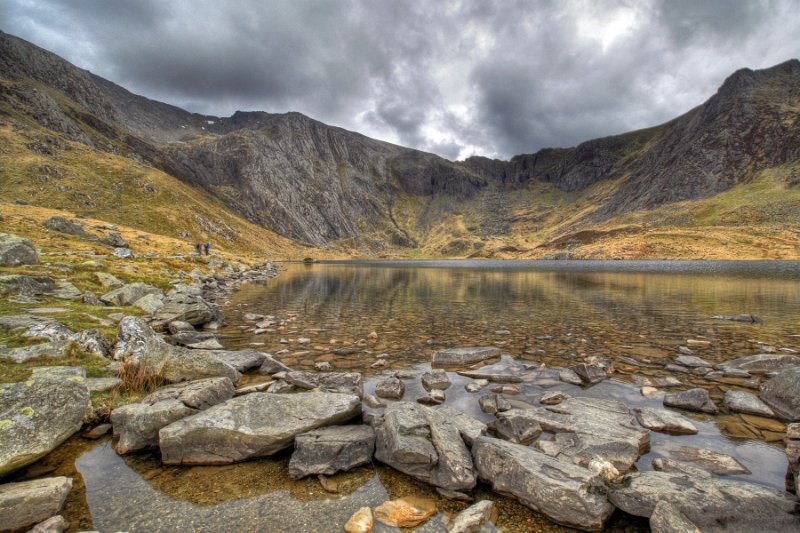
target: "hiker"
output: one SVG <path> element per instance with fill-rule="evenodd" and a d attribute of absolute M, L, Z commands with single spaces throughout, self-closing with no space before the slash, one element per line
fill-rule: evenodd
<path fill-rule="evenodd" d="M 195 246 L 195 248 L 197 255 L 202 255 L 201 250 L 201 244 L 199 243 L 198 242 Z"/>
<path fill-rule="evenodd" d="M 208 256 L 209 254 L 210 245 L 209 243 L 205 243 L 204 246 L 205 255 Z"/>

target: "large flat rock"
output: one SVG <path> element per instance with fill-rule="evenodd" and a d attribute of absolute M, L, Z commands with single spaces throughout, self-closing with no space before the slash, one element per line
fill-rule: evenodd
<path fill-rule="evenodd" d="M 752 394 L 744 391 L 728 390 L 725 394 L 723 403 L 726 408 L 733 412 L 749 414 L 768 417 L 775 417 L 774 412 L 763 402 L 759 398 Z"/>
<path fill-rule="evenodd" d="M 702 532 L 748 533 L 759 531 L 796 531 L 800 529 L 800 515 L 797 510 L 797 500 L 791 495 L 779 490 L 747 482 L 712 478 L 695 478 L 686 474 L 649 471 L 631 474 L 623 485 L 611 490 L 609 496 L 613 504 L 623 511 L 636 516 L 651 517 L 659 501 L 668 501 Z"/>
<path fill-rule="evenodd" d="M 65 376 L 44 372 L 33 376 L 28 381 L 11 384 L 0 384 L 0 477 L 32 463 L 51 451 L 80 429 L 86 411 L 90 404 L 90 395 L 82 376 Z"/>
<path fill-rule="evenodd" d="M 311 475 L 331 475 L 349 470 L 360 465 L 369 464 L 372 460 L 375 444 L 375 433 L 372 427 L 368 425 L 346 425 L 344 426 L 334 426 L 314 430 L 295 436 L 295 449 L 289 464 L 289 474 L 294 479 L 299 479 Z"/>
<path fill-rule="evenodd" d="M 363 383 L 361 374 L 353 372 L 334 372 L 316 373 L 300 371 L 290 371 L 282 378 L 288 383 L 298 388 L 306 390 L 317 389 L 324 392 L 337 392 L 357 395 L 359 398 L 363 397 Z"/>
<path fill-rule="evenodd" d="M 159 435 L 162 460 L 165 464 L 226 464 L 271 455 L 281 450 L 292 446 L 295 436 L 318 428 L 345 422 L 360 414 L 362 405 L 358 396 L 350 394 L 314 392 L 291 394 L 254 393 L 234 398 L 190 417 L 184 418 L 161 429 Z"/>
<path fill-rule="evenodd" d="M 46 520 L 59 513 L 72 487 L 72 479 L 65 477 L 53 477 L 0 485 L 0 531 L 12 531 L 23 530 Z"/>
<path fill-rule="evenodd" d="M 800 365 L 800 357 L 788 354 L 755 354 L 757 355 L 746 356 L 723 362 L 714 367 L 720 370 L 725 371 L 734 369 L 746 371 L 752 374 L 762 374 L 770 372 L 779 371 L 794 366 Z"/>
<path fill-rule="evenodd" d="M 686 435 L 699 433 L 696 427 L 688 418 L 670 410 L 644 407 L 635 410 L 637 419 L 642 426 L 651 430 L 670 434 L 681 435 Z"/>
<path fill-rule="evenodd" d="M 800 420 L 800 366 L 796 366 L 784 370 L 761 386 L 761 400 L 774 410 L 774 412 L 784 419 L 795 421 Z"/>
<path fill-rule="evenodd" d="M 615 508 L 607 500 L 605 484 L 594 472 L 579 466 L 561 462 L 535 449 L 501 440 L 483 436 L 475 441 L 472 451 L 480 479 L 490 484 L 496 492 L 514 497 L 523 504 L 560 524 L 588 531 L 600 531 Z"/>
<path fill-rule="evenodd" d="M 499 357 L 500 353 L 500 349 L 495 347 L 467 347 L 465 348 L 453 348 L 434 351 L 432 357 L 432 366 L 437 367 L 448 367 L 467 366 L 492 358 Z"/>

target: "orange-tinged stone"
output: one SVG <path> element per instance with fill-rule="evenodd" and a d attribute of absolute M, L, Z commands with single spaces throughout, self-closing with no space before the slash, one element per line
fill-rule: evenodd
<path fill-rule="evenodd" d="M 760 429 L 783 433 L 786 431 L 786 426 L 782 423 L 776 420 L 759 416 L 746 414 L 741 414 L 742 419 L 747 423 Z"/>
<path fill-rule="evenodd" d="M 373 515 L 371 509 L 368 507 L 363 507 L 356 511 L 352 516 L 345 524 L 344 529 L 347 533 L 371 533 L 373 528 Z"/>
<path fill-rule="evenodd" d="M 375 508 L 374 515 L 375 519 L 389 526 L 405 528 L 410 528 L 415 527 L 423 523 L 436 514 L 436 509 L 435 502 L 429 499 L 412 496 L 387 501 Z"/>

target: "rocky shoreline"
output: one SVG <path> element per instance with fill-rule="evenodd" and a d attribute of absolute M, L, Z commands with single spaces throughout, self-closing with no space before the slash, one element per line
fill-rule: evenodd
<path fill-rule="evenodd" d="M 556 368 L 515 360 L 493 345 L 432 350 L 430 371 L 385 371 L 366 386 L 361 372 L 335 372 L 329 367 L 312 372 L 293 369 L 276 356 L 254 349 L 224 350 L 212 332 L 224 320 L 214 302 L 247 280 L 262 281 L 276 274 L 271 264 L 247 270 L 219 263 L 216 274 L 190 273 L 191 283 L 176 283 L 168 293 L 142 283 L 123 284 L 98 297 L 98 301 L 146 309 L 149 317 L 121 316 L 115 343 L 85 331 L 75 333 L 54 319 L 34 316 L 0 316 L 2 328 L 20 330 L 47 343 L 69 342 L 110 359 L 110 367 L 119 370 L 122 381 L 140 379 L 152 384 L 154 390 L 137 401 L 103 414 L 90 409 L 90 390 L 98 384 L 82 368 L 65 366 L 36 368 L 25 382 L 0 386 L 1 473 L 6 476 L 36 461 L 88 424 L 99 434 L 112 430 L 119 455 L 156 449 L 165 465 L 226 465 L 292 451 L 287 471 L 294 480 L 317 475 L 324 487 L 334 475 L 377 461 L 434 488 L 442 498 L 471 502 L 479 483 L 517 501 L 555 523 L 586 531 L 602 531 L 615 509 L 648 520 L 653 531 L 792 530 L 800 525 L 797 499 L 792 493 L 729 477 L 749 470 L 732 456 L 710 449 L 679 445 L 669 458 L 654 459 L 651 470 L 639 471 L 635 464 L 650 447 L 653 432 L 670 435 L 675 443 L 699 430 L 681 411 L 714 414 L 724 411 L 792 421 L 800 420 L 800 360 L 791 353 L 766 352 L 714 365 L 695 355 L 689 343 L 669 365 L 672 372 L 745 382 L 761 375 L 760 396 L 740 390 L 728 390 L 720 406 L 700 387 L 664 394 L 677 380 L 641 381 L 641 395 L 661 394 L 662 407 L 633 407 L 620 400 L 592 398 L 584 394 L 615 372 L 613 365 L 599 359 Z M 9 530 L 62 531 L 68 526 L 59 513 L 73 482 L 69 478 L 53 477 L 0 485 L 0 523 Z M 390 527 L 418 527 L 437 515 L 436 501 L 404 496 L 359 509 L 346 523 L 332 526 L 350 532 L 371 531 L 376 522 Z M 482 499 L 451 518 L 437 518 L 448 531 L 490 531 L 497 511 L 491 499 Z M 796 486 L 800 462 L 800 423 L 787 425 L 787 490 Z M 545 392 L 532 400 L 522 394 L 531 383 L 571 384 L 575 390 Z M 486 422 L 444 402 L 450 394 L 463 398 L 491 418 Z M 15 294 L 36 298 L 39 280 L 13 280 Z M 250 329 L 272 329 L 278 318 L 246 313 Z M 240 383 L 243 372 L 262 376 L 256 384 Z M 469 380 L 456 392 L 456 380 Z M 416 397 L 408 391 L 421 389 L 425 393 Z"/>

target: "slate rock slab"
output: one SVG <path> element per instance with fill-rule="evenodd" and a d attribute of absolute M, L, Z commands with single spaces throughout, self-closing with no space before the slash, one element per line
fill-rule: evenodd
<path fill-rule="evenodd" d="M 679 392 L 666 394 L 663 400 L 663 405 L 670 407 L 674 407 L 711 414 L 717 414 L 718 408 L 711 399 L 707 390 L 702 388 L 694 388 L 688 390 Z"/>
<path fill-rule="evenodd" d="M 161 429 L 159 435 L 162 460 L 165 464 L 227 464 L 270 455 L 292 446 L 295 436 L 315 429 L 345 422 L 359 415 L 361 411 L 361 403 L 358 396 L 350 394 L 318 392 L 304 392 L 295 394 L 254 393 L 233 398 L 190 417 L 184 418 Z"/>
<path fill-rule="evenodd" d="M 499 357 L 501 352 L 499 348 L 493 347 L 469 347 L 467 348 L 453 348 L 434 351 L 432 357 L 432 366 L 437 367 L 463 366 L 467 366 L 489 359 Z"/>
<path fill-rule="evenodd" d="M 323 428 L 300 434 L 295 437 L 295 449 L 289 464 L 289 474 L 294 479 L 299 479 L 311 475 L 331 475 L 349 470 L 360 465 L 369 464 L 372 460 L 375 444 L 375 433 L 372 427 L 368 425 L 348 425 Z"/>

